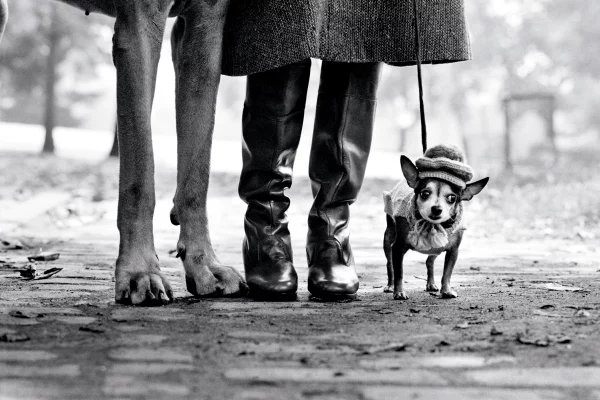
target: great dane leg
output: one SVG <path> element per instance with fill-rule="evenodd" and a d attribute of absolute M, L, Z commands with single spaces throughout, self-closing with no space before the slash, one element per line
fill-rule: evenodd
<path fill-rule="evenodd" d="M 3 34 L 6 24 L 8 16 L 8 6 L 6 0 L 0 0 L 0 41 L 2 38 Z"/>
<path fill-rule="evenodd" d="M 116 301 L 135 304 L 154 301 L 166 303 L 173 298 L 169 284 L 160 271 L 153 240 L 153 217 L 155 204 L 154 181 L 154 169 L 150 119 L 157 67 L 168 10 L 168 0 L 115 0 L 116 14 L 115 32 L 113 39 L 113 56 L 117 71 L 117 98 L 120 156 L 119 197 L 117 223 L 120 234 L 119 255 L 116 264 L 115 279 Z"/>
<path fill-rule="evenodd" d="M 178 254 L 184 264 L 187 288 L 189 292 L 197 296 L 220 295 L 244 295 L 247 291 L 247 287 L 241 275 L 233 268 L 220 264 L 213 249 L 210 238 L 206 206 L 210 167 L 210 162 L 216 98 L 221 75 L 221 53 L 223 29 L 229 0 L 191 2 L 178 18 L 172 34 L 173 61 L 176 73 L 176 96 L 178 155 L 177 189 L 171 214 L 172 222 L 181 225 L 178 247 Z"/>

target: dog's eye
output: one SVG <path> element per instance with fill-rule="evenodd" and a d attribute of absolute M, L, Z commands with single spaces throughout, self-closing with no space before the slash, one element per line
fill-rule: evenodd
<path fill-rule="evenodd" d="M 423 199 L 427 199 L 430 195 L 431 193 L 427 190 L 422 190 L 424 191 L 420 192 L 420 197 Z"/>
<path fill-rule="evenodd" d="M 447 202 L 450 204 L 454 204 L 456 202 L 456 198 L 458 198 L 454 195 L 448 195 L 447 198 Z"/>

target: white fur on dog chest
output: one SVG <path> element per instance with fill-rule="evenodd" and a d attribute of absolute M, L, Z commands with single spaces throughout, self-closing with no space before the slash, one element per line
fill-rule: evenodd
<path fill-rule="evenodd" d="M 467 229 L 463 223 L 463 211 L 462 204 L 458 204 L 456 215 L 451 226 L 444 228 L 439 224 L 435 224 L 421 218 L 417 218 L 418 214 L 414 190 L 410 188 L 405 180 L 402 180 L 390 191 L 383 192 L 384 210 L 390 217 L 395 218 L 402 217 L 408 222 L 409 228 L 409 232 L 407 240 L 414 250 L 429 255 L 438 255 L 447 249 L 451 236 L 458 231 Z"/>

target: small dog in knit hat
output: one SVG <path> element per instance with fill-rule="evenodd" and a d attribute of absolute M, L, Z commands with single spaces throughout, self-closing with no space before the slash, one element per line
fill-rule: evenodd
<path fill-rule="evenodd" d="M 383 194 L 387 223 L 384 239 L 384 250 L 387 261 L 388 284 L 384 291 L 393 293 L 394 299 L 404 300 L 409 299 L 403 287 L 403 257 L 409 249 L 428 255 L 426 263 L 427 273 L 426 291 L 438 292 L 434 277 L 434 261 L 442 252 L 446 252 L 442 281 L 441 294 L 442 298 L 456 298 L 458 293 L 450 286 L 451 275 L 458 257 L 458 251 L 465 228 L 463 217 L 463 201 L 470 200 L 488 184 L 489 177 L 468 184 L 474 175 L 470 166 L 466 164 L 464 154 L 459 148 L 449 145 L 438 145 L 427 150 L 423 157 L 418 159 L 414 165 L 408 157 L 401 156 L 401 167 L 405 180 L 401 180 L 392 190 Z"/>

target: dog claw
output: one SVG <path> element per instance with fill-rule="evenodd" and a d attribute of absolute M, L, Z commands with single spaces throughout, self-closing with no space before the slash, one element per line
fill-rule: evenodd
<path fill-rule="evenodd" d="M 396 300 L 408 300 L 409 297 L 407 296 L 405 292 L 401 291 L 403 292 L 395 292 L 393 298 Z"/>
<path fill-rule="evenodd" d="M 161 291 L 159 297 L 160 295 L 160 300 L 161 300 L 163 304 L 168 304 L 170 302 L 170 298 L 165 293 Z"/>
<path fill-rule="evenodd" d="M 181 258 L 183 262 L 184 261 L 185 261 L 186 254 L 186 250 L 185 245 L 181 244 L 180 243 L 177 247 L 176 259 L 177 258 Z"/>
<path fill-rule="evenodd" d="M 170 212 L 170 220 L 172 224 L 172 225 L 177 226 L 181 225 L 180 224 L 175 207 L 173 207 Z"/>
<path fill-rule="evenodd" d="M 128 263 L 124 262 L 118 262 L 115 277 L 115 301 L 121 304 L 144 305 L 161 305 L 171 301 L 172 297 L 172 291 L 168 281 L 161 273 L 156 261 L 144 265 L 135 267 Z"/>
<path fill-rule="evenodd" d="M 392 293 L 393 291 L 393 285 L 387 285 L 386 287 L 385 285 L 383 292 L 386 293 Z"/>
<path fill-rule="evenodd" d="M 438 292 L 439 290 L 439 288 L 434 284 L 427 284 L 426 287 L 426 291 L 429 292 Z"/>
<path fill-rule="evenodd" d="M 451 299 L 456 298 L 458 297 L 457 292 L 453 291 L 449 291 L 451 292 L 443 292 L 441 293 L 441 297 L 445 299 Z"/>

